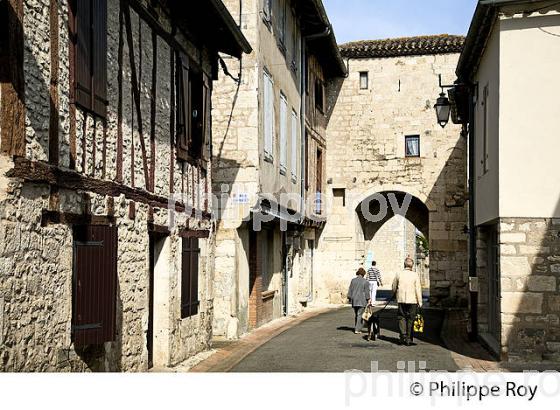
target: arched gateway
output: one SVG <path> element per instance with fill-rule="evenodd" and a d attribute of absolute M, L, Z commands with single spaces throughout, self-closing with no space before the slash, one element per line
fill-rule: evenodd
<path fill-rule="evenodd" d="M 349 59 L 349 77 L 330 89 L 337 96 L 327 127 L 327 155 L 326 170 L 328 185 L 325 193 L 330 203 L 324 228 L 319 237 L 314 269 L 314 288 L 317 301 L 336 303 L 344 302 L 348 284 L 358 267 L 375 259 L 385 276 L 385 288 L 389 287 L 394 273 L 402 268 L 403 258 L 410 255 L 416 259 L 417 266 L 425 275 L 425 285 L 429 292 L 431 305 L 462 307 L 467 306 L 468 288 L 467 245 L 466 142 L 459 127 L 449 124 L 444 130 L 437 125 L 433 108 L 438 93 L 438 75 L 452 82 L 458 55 L 456 49 L 416 49 L 410 54 L 403 39 L 403 45 L 386 54 L 393 45 L 379 41 L 352 43 L 342 46 L 342 54 Z M 384 210 L 384 201 L 388 212 L 380 218 L 378 214 Z M 416 43 L 427 45 L 435 38 Z M 401 209 L 407 200 L 407 210 Z"/>

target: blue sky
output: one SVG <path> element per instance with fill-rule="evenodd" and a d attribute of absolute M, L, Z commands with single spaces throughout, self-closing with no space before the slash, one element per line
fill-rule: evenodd
<path fill-rule="evenodd" d="M 433 34 L 466 34 L 478 0 L 322 0 L 325 6 L 339 43 L 357 40 L 372 39 L 378 39 Z"/>

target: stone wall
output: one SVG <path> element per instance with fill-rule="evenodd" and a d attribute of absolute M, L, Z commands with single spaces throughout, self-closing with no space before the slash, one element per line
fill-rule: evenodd
<path fill-rule="evenodd" d="M 560 361 L 560 298 L 558 294 L 560 279 L 560 219 L 514 218 L 505 218 L 499 220 L 499 276 L 501 288 L 500 324 L 501 328 L 499 343 L 501 358 L 511 361 L 523 361 L 527 362 L 547 360 Z M 479 300 L 479 331 L 483 334 L 488 331 L 488 276 L 487 255 L 483 248 L 485 244 L 481 242 L 478 256 L 480 289 Z"/>
<path fill-rule="evenodd" d="M 159 226 L 171 226 L 169 236 L 170 251 L 165 259 L 167 304 L 160 307 L 168 318 L 164 365 L 176 363 L 209 347 L 213 306 L 213 283 L 214 225 L 207 219 L 182 217 L 173 227 L 166 207 L 149 206 L 148 201 L 132 200 L 123 194 L 108 195 L 97 192 L 95 183 L 88 189 L 72 190 L 5 176 L 15 166 L 12 158 L 1 156 L 0 233 L 0 371 L 104 370 L 113 371 L 145 371 L 148 367 L 146 342 L 148 321 L 149 267 L 149 222 Z M 25 0 L 24 5 L 24 60 L 26 119 L 26 160 L 43 162 L 49 160 L 49 82 L 55 73 L 58 80 L 58 153 L 60 169 L 106 183 L 121 183 L 145 193 L 150 190 L 145 177 L 138 115 L 133 104 L 130 53 L 134 52 L 136 71 L 138 77 L 143 134 L 148 162 L 154 173 L 153 194 L 166 198 L 174 192 L 183 193 L 186 202 L 205 209 L 210 189 L 210 178 L 197 164 L 176 162 L 170 142 L 175 105 L 172 54 L 171 46 L 158 35 L 152 42 L 152 29 L 134 10 L 130 11 L 133 50 L 128 47 L 125 30 L 119 26 L 119 2 L 108 1 L 107 117 L 106 123 L 77 108 L 75 118 L 71 115 L 68 16 L 68 1 L 58 1 L 59 35 L 55 37 L 58 42 L 59 72 L 51 73 L 51 43 L 48 0 Z M 112 217 L 118 229 L 117 341 L 76 350 L 71 342 L 73 240 L 71 223 L 52 223 L 41 217 L 44 210 L 73 215 L 95 215 Z M 208 230 L 211 237 L 201 241 L 199 288 L 199 315 L 185 319 L 180 318 L 180 278 L 181 254 L 179 229 Z M 199 50 L 185 37 L 178 33 L 177 38 L 194 62 L 211 76 L 210 55 L 206 49 Z M 120 122 L 122 124 L 123 162 L 122 182 L 117 175 L 117 142 Z M 75 168 L 72 172 L 70 144 L 72 129 L 76 132 Z M 150 142 L 152 99 L 154 103 L 154 156 Z M 165 30 L 171 31 L 171 24 L 164 12 L 159 20 Z M 122 114 L 119 122 L 119 89 L 122 85 Z M 122 66 L 118 67 L 119 43 L 122 43 Z M 155 71 L 156 95 L 152 95 L 152 75 Z M 155 45 L 157 68 L 152 56 Z M 118 71 L 123 70 L 120 86 Z"/>
<path fill-rule="evenodd" d="M 425 233 L 430 243 L 430 295 L 432 304 L 447 306 L 467 306 L 467 237 L 462 230 L 467 223 L 466 196 L 466 141 L 461 135 L 459 126 L 450 123 L 444 130 L 437 124 L 433 106 L 439 94 L 438 75 L 442 74 L 444 83 L 455 80 L 455 71 L 458 54 L 443 54 L 382 58 L 349 59 L 349 77 L 331 85 L 329 95 L 329 124 L 327 130 L 327 199 L 332 200 L 333 189 L 345 190 L 346 205 L 328 213 L 326 226 L 319 240 L 317 256 L 317 281 L 316 296 L 322 301 L 339 302 L 344 300 L 347 287 L 356 270 L 366 259 L 367 239 L 356 210 L 363 200 L 378 192 L 405 192 L 417 198 L 419 205 L 409 211 L 420 214 L 424 205 L 429 215 L 421 222 L 430 228 Z M 405 158 L 405 135 L 420 135 L 420 158 Z M 362 70 L 369 73 L 368 89 L 359 89 L 359 74 Z"/>

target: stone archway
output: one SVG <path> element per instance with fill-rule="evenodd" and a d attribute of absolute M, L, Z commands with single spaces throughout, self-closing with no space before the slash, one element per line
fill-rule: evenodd
<path fill-rule="evenodd" d="M 396 274 L 402 270 L 405 257 L 411 257 L 415 262 L 415 270 L 419 273 L 424 290 L 430 290 L 429 261 L 429 246 L 419 246 L 424 242 L 419 238 L 425 238 L 425 242 L 429 242 L 430 226 L 430 212 L 427 206 L 417 197 L 402 191 L 380 191 L 367 196 L 356 206 L 355 210 L 362 234 L 357 236 L 358 248 L 363 247 L 365 269 L 369 267 L 374 259 L 382 273 L 384 289 L 389 289 Z"/>
<path fill-rule="evenodd" d="M 427 195 L 411 187 L 385 184 L 377 187 L 347 193 L 347 207 L 343 208 L 333 205 L 325 228 L 321 235 L 316 260 L 316 273 L 314 279 L 317 300 L 332 303 L 340 303 L 345 301 L 347 286 L 357 269 L 367 261 L 372 238 L 397 215 L 391 204 L 391 195 L 398 208 L 403 206 L 404 199 L 408 196 L 410 204 L 402 216 L 427 238 L 429 246 L 429 266 L 427 283 L 429 287 L 430 305 L 444 307 L 466 307 L 468 298 L 467 279 L 467 236 L 464 231 L 465 223 L 464 206 L 458 206 L 440 199 L 440 193 Z M 378 221 L 369 221 L 364 217 L 364 209 L 374 216 L 379 213 L 380 206 L 378 201 L 370 201 L 375 197 L 387 199 L 387 214 Z M 368 203 L 367 207 L 362 210 L 363 203 Z M 405 260 L 402 254 L 399 258 Z"/>

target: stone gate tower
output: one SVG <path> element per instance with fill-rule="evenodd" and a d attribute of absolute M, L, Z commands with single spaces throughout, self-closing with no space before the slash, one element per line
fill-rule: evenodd
<path fill-rule="evenodd" d="M 388 248 L 399 246 L 403 248 L 401 254 L 416 256 L 421 268 L 429 269 L 430 304 L 442 306 L 466 306 L 468 294 L 467 214 L 467 163 L 466 140 L 461 134 L 461 128 L 450 123 L 444 130 L 437 124 L 433 106 L 439 94 L 438 75 L 448 84 L 455 80 L 454 72 L 464 39 L 458 36 L 441 35 L 435 36 L 354 42 L 342 45 L 341 50 L 348 63 L 349 77 L 330 86 L 329 123 L 327 133 L 327 193 L 328 211 L 327 222 L 319 240 L 314 279 L 317 300 L 337 304 L 345 299 L 347 286 L 359 266 L 374 258 L 385 272 L 384 286 L 389 287 L 396 271 L 402 268 L 402 260 L 394 261 L 397 254 Z M 426 237 L 429 247 L 429 259 L 421 259 L 414 240 L 410 240 L 411 232 Z M 406 200 L 411 201 L 407 210 L 401 217 L 393 212 L 390 201 L 401 207 Z M 367 214 L 380 215 L 384 213 L 383 201 L 389 204 L 386 216 L 378 221 L 372 221 Z M 401 227 L 387 231 L 388 225 Z M 395 225 L 394 218 L 403 221 Z"/>

